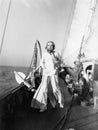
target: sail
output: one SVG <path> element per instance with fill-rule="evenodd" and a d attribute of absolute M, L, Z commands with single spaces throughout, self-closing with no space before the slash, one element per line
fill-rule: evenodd
<path fill-rule="evenodd" d="M 98 51 L 97 47 L 98 49 L 98 0 L 97 1 L 96 8 L 95 8 L 93 16 L 93 20 L 91 26 L 91 31 L 90 36 L 88 41 L 88 45 L 87 43 L 85 50 L 85 54 L 87 58 L 88 59 L 92 59 L 97 61 L 98 59 L 98 54 L 97 56 Z"/>
<path fill-rule="evenodd" d="M 42 0 L 31 0 L 12 0 L 12 2 L 11 6 L 8 20 L 5 34 L 3 42 L 2 52 L 0 58 L 0 65 L 4 65 L 23 66 L 29 66 L 31 60 L 33 48 L 34 48 L 34 41 L 39 40 L 41 44 L 42 50 L 43 52 L 45 47 L 45 46 L 48 41 L 54 41 L 56 45 L 56 50 L 60 53 L 64 52 L 66 47 L 66 43 L 68 36 L 73 16 L 76 3 L 76 0 L 53 0 L 55 1 L 47 0 L 48 1 Z M 2 39 L 5 22 L 9 5 L 10 0 L 4 0 L 2 4 L 2 8 L 0 8 L 0 21 L 1 25 L 0 34 L 0 45 L 1 43 L 1 39 Z"/>
<path fill-rule="evenodd" d="M 42 53 L 40 43 L 39 41 L 36 41 L 34 48 L 33 56 L 31 61 L 30 68 L 32 67 L 31 78 L 32 87 L 35 87 L 34 77 L 35 79 L 34 75 L 34 72 L 35 70 L 39 65 L 40 60 L 42 56 Z"/>
<path fill-rule="evenodd" d="M 96 2 L 98 1 L 95 0 L 77 0 L 76 7 L 74 12 L 74 16 L 72 22 L 70 33 L 68 39 L 67 46 L 63 56 L 63 58 L 65 61 L 66 62 L 72 65 L 73 65 L 73 64 L 77 57 L 80 49 L 81 43 L 82 42 L 83 42 L 82 45 L 82 49 L 86 48 L 85 47 L 85 44 L 89 44 L 88 41 L 91 35 L 90 33 L 93 19 L 95 11 L 96 6 Z"/>

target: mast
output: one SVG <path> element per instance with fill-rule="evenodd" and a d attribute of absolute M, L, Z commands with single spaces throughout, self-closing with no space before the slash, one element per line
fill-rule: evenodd
<path fill-rule="evenodd" d="M 5 34 L 6 32 L 8 20 L 10 12 L 12 1 L 13 0 L 10 0 L 9 3 L 9 5 L 6 18 L 4 28 L 2 37 L 1 41 L 0 50 L 0 54 L 1 54 L 3 46 Z"/>
<path fill-rule="evenodd" d="M 79 63 L 81 59 L 81 58 L 83 55 L 82 50 L 83 46 L 84 36 L 83 36 L 80 48 L 79 52 L 78 57 L 77 56 Z"/>

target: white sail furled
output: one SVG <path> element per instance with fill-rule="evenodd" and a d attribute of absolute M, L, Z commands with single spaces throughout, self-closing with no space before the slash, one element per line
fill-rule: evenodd
<path fill-rule="evenodd" d="M 91 32 L 91 28 L 92 24 L 95 11 L 97 0 L 77 0 L 76 7 L 74 13 L 74 15 L 72 23 L 70 32 L 67 44 L 66 49 L 63 55 L 63 59 L 66 60 L 64 61 L 72 65 L 74 65 L 74 59 L 75 61 L 77 57 L 80 49 L 81 43 L 82 45 L 82 51 L 88 41 L 90 37 L 91 33 L 89 32 Z"/>

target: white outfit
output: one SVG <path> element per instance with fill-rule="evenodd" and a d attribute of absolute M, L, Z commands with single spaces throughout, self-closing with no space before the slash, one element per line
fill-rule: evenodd
<path fill-rule="evenodd" d="M 41 66 L 43 71 L 42 81 L 39 87 L 36 91 L 34 95 L 33 99 L 31 103 L 31 107 L 33 107 L 41 109 L 47 109 L 47 100 L 49 89 L 52 93 L 52 95 L 50 94 L 49 98 L 51 103 L 53 107 L 55 107 L 57 102 L 56 102 L 57 100 L 61 107 L 62 105 L 62 96 L 61 91 L 58 84 L 59 84 L 58 81 L 58 71 L 57 67 L 58 63 L 55 56 L 54 55 L 47 52 L 46 51 L 43 55 L 41 62 Z"/>

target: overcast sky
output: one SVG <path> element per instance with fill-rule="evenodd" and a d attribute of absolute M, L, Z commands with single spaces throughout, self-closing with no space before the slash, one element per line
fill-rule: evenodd
<path fill-rule="evenodd" d="M 0 57 L 0 64 L 3 65 L 29 66 L 33 52 L 33 47 L 36 40 L 39 40 L 43 49 L 47 41 L 52 40 L 56 43 L 56 50 L 60 52 L 61 53 L 64 47 L 66 47 L 65 43 L 70 26 L 73 12 L 74 4 L 76 0 L 12 0 L 10 12 L 9 16 L 5 35 L 3 45 L 2 51 Z M 2 38 L 5 22 L 5 21 L 10 0 L 0 0 L 0 44 Z M 97 9 L 95 21 L 94 28 L 97 28 L 93 33 L 94 39 L 93 37 L 90 43 L 97 43 L 98 39 L 97 36 L 98 32 L 98 6 Z M 95 53 L 96 47 L 97 46 L 98 48 L 98 44 L 95 45 L 91 44 L 89 49 L 94 48 L 91 52 Z M 71 49 L 74 49 L 70 46 L 67 52 L 69 52 L 67 56 L 70 55 L 74 55 L 70 53 L 73 53 Z M 77 46 L 78 45 L 73 46 L 76 48 Z M 96 54 L 91 54 L 94 55 Z"/>
<path fill-rule="evenodd" d="M 72 12 L 71 12 L 74 0 L 12 0 L 12 2 L 9 16 L 5 35 L 4 40 L 2 51 L 0 58 L 0 64 L 9 65 L 29 65 L 32 55 L 33 51 L 33 47 L 36 40 L 40 40 L 41 45 L 43 49 L 47 41 L 52 40 L 56 43 L 56 50 L 60 52 L 61 52 L 64 42 L 66 32 L 68 28 L 66 27 L 69 25 L 70 17 Z M 0 42 L 2 37 L 3 33 L 4 26 L 9 3 L 10 0 L 1 0 L 0 5 Z"/>

